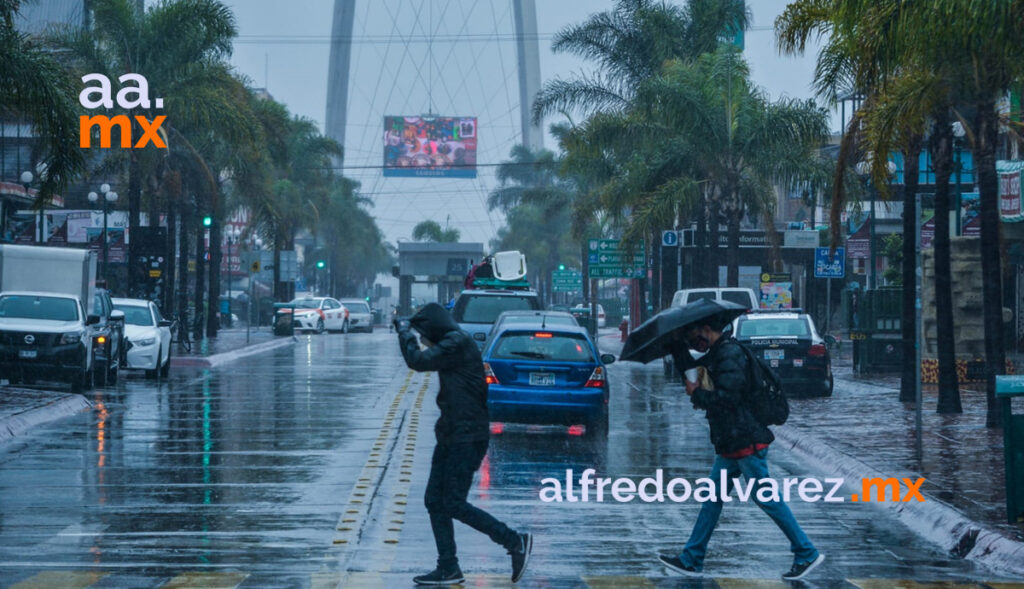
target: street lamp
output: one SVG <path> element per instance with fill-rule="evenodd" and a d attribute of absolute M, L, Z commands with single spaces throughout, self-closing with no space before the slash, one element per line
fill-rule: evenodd
<path fill-rule="evenodd" d="M 231 311 L 232 291 L 232 262 L 231 247 L 233 243 L 237 245 L 242 231 L 238 226 L 230 225 L 226 229 L 225 234 L 228 253 L 228 268 L 227 272 L 228 292 L 228 300 L 227 327 L 233 326 L 233 316 Z"/>
<path fill-rule="evenodd" d="M 119 195 L 115 192 L 110 190 L 110 185 L 105 183 L 100 186 L 100 191 L 103 195 L 102 202 L 103 219 L 102 236 L 102 256 L 103 262 L 102 269 L 102 273 L 105 280 L 109 279 L 107 274 L 108 268 L 108 207 L 117 201 Z M 100 200 L 100 195 L 95 192 L 88 193 L 88 200 L 94 204 Z"/>

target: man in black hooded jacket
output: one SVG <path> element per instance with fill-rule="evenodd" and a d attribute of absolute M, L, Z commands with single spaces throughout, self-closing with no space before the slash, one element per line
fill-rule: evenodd
<path fill-rule="evenodd" d="M 505 547 L 512 557 L 512 581 L 517 582 L 525 571 L 532 548 L 532 534 L 516 532 L 486 512 L 469 504 L 467 499 L 474 475 L 487 451 L 489 438 L 489 419 L 487 405 L 487 388 L 480 351 L 470 335 L 463 331 L 442 306 L 431 302 L 409 319 L 395 321 L 403 357 L 410 368 L 419 372 L 438 371 L 440 383 L 437 402 L 442 414 L 435 425 L 436 442 L 425 499 L 438 552 L 437 568 L 431 573 L 413 578 L 418 585 L 436 585 L 462 583 L 464 579 L 457 560 L 453 523 L 456 519 L 489 536 L 491 540 Z M 427 349 L 423 351 L 411 329 L 417 331 Z"/>

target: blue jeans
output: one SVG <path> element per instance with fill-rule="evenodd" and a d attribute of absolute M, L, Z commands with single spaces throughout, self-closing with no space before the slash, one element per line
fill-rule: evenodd
<path fill-rule="evenodd" d="M 795 563 L 803 564 L 815 560 L 819 554 L 799 525 L 785 502 L 781 501 L 763 502 L 757 499 L 756 489 L 750 494 L 757 505 L 770 517 L 789 539 Z M 716 487 L 716 500 L 703 502 L 691 535 L 679 558 L 685 565 L 693 567 L 698 571 L 702 569 L 708 543 L 717 523 L 723 507 L 721 502 L 717 500 L 718 495 Z M 766 459 L 767 448 L 743 458 L 733 459 L 716 456 L 709 478 L 719 484 L 721 471 L 725 470 L 728 482 L 743 475 L 746 480 L 759 480 L 769 478 Z"/>

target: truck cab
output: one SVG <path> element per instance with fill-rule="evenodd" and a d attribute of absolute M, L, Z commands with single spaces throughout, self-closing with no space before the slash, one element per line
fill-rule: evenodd
<path fill-rule="evenodd" d="M 74 295 L 45 292 L 2 292 L 0 296 L 0 374 L 9 381 L 33 384 L 37 379 L 58 380 L 69 383 L 73 392 L 81 392 L 93 383 L 93 361 L 94 329 L 101 319 L 96 315 L 87 315 L 84 301 Z"/>

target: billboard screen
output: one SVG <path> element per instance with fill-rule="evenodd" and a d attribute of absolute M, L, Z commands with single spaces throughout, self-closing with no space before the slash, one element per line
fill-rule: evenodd
<path fill-rule="evenodd" d="M 384 120 L 384 156 L 383 175 L 391 177 L 421 177 L 476 178 L 477 138 L 477 119 L 473 117 L 452 117 L 386 116 Z"/>

